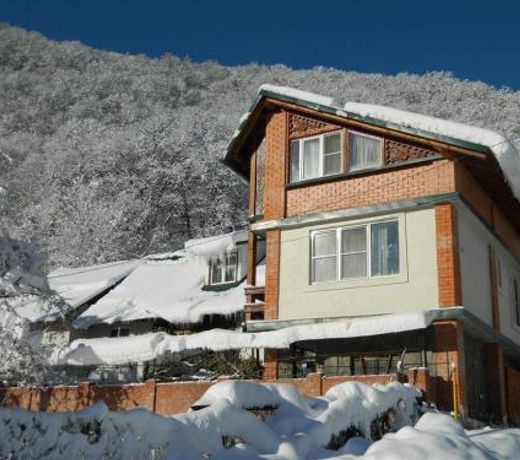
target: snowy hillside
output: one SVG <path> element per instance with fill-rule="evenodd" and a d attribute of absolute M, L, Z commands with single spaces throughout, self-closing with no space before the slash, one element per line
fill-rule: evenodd
<path fill-rule="evenodd" d="M 282 65 L 226 67 L 213 62 L 195 63 L 170 55 L 157 59 L 99 51 L 74 42 L 55 43 L 40 35 L 5 25 L 0 25 L 0 179 L 16 221 L 17 230 L 39 241 L 50 251 L 52 265 L 76 266 L 135 258 L 147 253 L 179 249 L 186 239 L 221 233 L 229 227 L 243 222 L 246 199 L 244 185 L 218 161 L 260 86 L 265 83 L 290 86 L 332 98 L 339 104 L 357 102 L 389 106 L 491 129 L 508 136 L 518 147 L 520 135 L 520 93 L 491 87 L 483 83 L 460 81 L 445 73 L 388 76 L 341 71 L 323 68 L 296 71 Z"/>
<path fill-rule="evenodd" d="M 332 388 L 321 398 L 305 398 L 290 385 L 274 384 L 260 384 L 244 381 L 229 381 L 216 384 L 196 403 L 196 411 L 167 418 L 140 409 L 123 412 L 110 412 L 102 403 L 75 413 L 52 414 L 36 413 L 18 409 L 0 409 L 0 458 L 9 458 L 13 455 L 25 458 L 53 459 L 58 458 L 130 458 L 134 459 L 159 458 L 186 460 L 197 459 L 269 459 L 273 460 L 348 459 L 358 458 L 423 460 L 444 458 L 457 459 L 511 459 L 520 451 L 520 430 L 485 430 L 465 432 L 461 426 L 449 416 L 430 412 L 422 416 L 417 423 L 416 388 L 398 383 L 368 386 L 358 383 L 345 383 Z M 387 431 L 398 431 L 387 435 L 377 441 Z"/>

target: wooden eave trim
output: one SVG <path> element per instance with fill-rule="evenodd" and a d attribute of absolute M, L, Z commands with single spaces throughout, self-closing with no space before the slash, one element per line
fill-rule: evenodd
<path fill-rule="evenodd" d="M 483 153 L 446 143 L 407 133 L 394 129 L 383 127 L 341 116 L 325 113 L 286 102 L 273 99 L 265 99 L 263 104 L 267 107 L 279 107 L 289 111 L 295 112 L 323 120 L 324 121 L 338 124 L 342 127 L 350 127 L 356 129 L 367 130 L 377 134 L 383 137 L 388 136 L 409 142 L 423 145 L 435 150 L 444 152 L 448 150 L 453 153 L 475 157 L 481 159 L 486 159 L 488 155 Z"/>

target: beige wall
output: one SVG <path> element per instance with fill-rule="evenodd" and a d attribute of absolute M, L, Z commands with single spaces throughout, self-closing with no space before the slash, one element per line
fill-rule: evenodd
<path fill-rule="evenodd" d="M 520 344 L 520 327 L 516 326 L 511 302 L 510 287 L 510 275 L 515 272 L 520 277 L 520 265 L 491 232 L 464 204 L 460 203 L 458 207 L 459 246 L 461 266 L 462 298 L 464 307 L 491 326 L 492 322 L 491 289 L 489 266 L 489 246 L 493 247 L 496 255 L 500 262 L 502 275 L 501 286 L 498 291 L 499 305 L 500 330 L 505 335 Z"/>
<path fill-rule="evenodd" d="M 287 319 L 329 317 L 376 314 L 385 312 L 408 311 L 416 309 L 430 309 L 438 307 L 436 250 L 435 243 L 435 221 L 433 209 L 424 209 L 415 211 L 392 214 L 376 218 L 347 220 L 331 224 L 305 227 L 282 231 L 280 267 L 279 319 Z M 400 275 L 394 276 L 352 281 L 332 282 L 309 285 L 309 235 L 312 230 L 371 222 L 398 217 L 400 224 Z"/>

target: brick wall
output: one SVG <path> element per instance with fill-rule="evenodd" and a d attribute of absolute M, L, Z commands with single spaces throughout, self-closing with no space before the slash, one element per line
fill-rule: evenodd
<path fill-rule="evenodd" d="M 456 209 L 451 203 L 441 204 L 435 206 L 435 220 L 436 242 L 439 305 L 439 307 L 449 307 L 462 305 L 462 292 L 461 285 L 460 264 L 458 248 L 458 239 Z"/>
<path fill-rule="evenodd" d="M 455 179 L 453 161 L 444 159 L 409 167 L 403 167 L 390 171 L 369 173 L 311 185 L 300 186 L 288 189 L 286 211 L 287 216 L 295 216 L 357 207 L 391 202 L 450 192 L 455 191 Z"/>
<path fill-rule="evenodd" d="M 266 127 L 265 148 L 264 189 L 264 218 L 267 220 L 280 218 L 284 216 L 285 206 L 285 191 L 284 187 L 286 180 L 287 157 L 288 141 L 288 116 L 286 112 L 278 112 L 272 114 L 270 119 Z"/>
<path fill-rule="evenodd" d="M 185 412 L 215 383 L 211 382 L 191 382 L 157 383 L 153 380 L 149 380 L 142 384 L 115 385 L 105 386 L 92 385 L 88 382 L 75 386 L 40 388 L 6 388 L 0 389 L 0 406 L 14 408 L 22 408 L 45 412 L 51 412 L 76 411 L 92 405 L 97 401 L 103 401 L 112 410 L 126 410 L 139 407 L 167 416 Z M 321 396 L 336 384 L 352 381 L 362 382 L 368 384 L 378 383 L 383 384 L 395 380 L 395 375 L 376 375 L 341 377 L 324 377 L 320 374 L 315 373 L 299 379 L 273 379 L 269 382 L 293 384 L 304 396 Z M 427 370 L 420 368 L 419 373 L 424 374 L 422 379 L 414 379 L 409 382 L 417 382 L 417 386 L 424 391 L 428 391 L 427 382 Z M 410 380 L 417 370 L 408 372 Z M 423 382 L 425 386 L 421 386 L 419 382 Z"/>
<path fill-rule="evenodd" d="M 278 319 L 279 287 L 280 257 L 281 230 L 271 230 L 266 232 L 266 246 L 265 269 L 265 287 L 264 310 L 264 318 L 267 320 Z"/>
<path fill-rule="evenodd" d="M 453 390 L 452 377 L 453 365 L 457 370 L 458 385 L 459 389 L 458 396 L 462 411 L 467 410 L 468 404 L 466 390 L 466 377 L 464 351 L 464 340 L 462 327 L 457 321 L 452 320 L 448 321 L 438 321 L 433 324 L 433 362 L 436 371 L 434 376 L 431 380 L 431 390 L 435 395 L 435 401 L 440 409 L 447 410 L 453 409 Z"/>
<path fill-rule="evenodd" d="M 505 374 L 507 393 L 507 411 L 510 418 L 516 424 L 520 425 L 520 371 L 517 370 L 510 367 L 505 367 Z"/>
<path fill-rule="evenodd" d="M 472 208 L 495 233 L 504 244 L 516 257 L 520 257 L 520 235 L 509 220 L 491 199 L 474 177 L 469 172 L 464 165 L 457 163 L 455 166 L 455 172 L 456 190 L 459 191 Z"/>

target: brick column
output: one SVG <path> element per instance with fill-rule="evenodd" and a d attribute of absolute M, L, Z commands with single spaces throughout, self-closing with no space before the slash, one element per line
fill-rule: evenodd
<path fill-rule="evenodd" d="M 268 380 L 274 380 L 278 378 L 277 365 L 277 350 L 273 349 L 264 349 L 264 368 L 263 379 Z"/>
<path fill-rule="evenodd" d="M 484 362 L 486 385 L 486 396 L 488 412 L 493 415 L 502 419 L 506 414 L 506 392 L 505 383 L 504 362 L 502 346 L 496 343 L 488 343 L 483 346 L 484 358 Z"/>
<path fill-rule="evenodd" d="M 265 281 L 265 292 L 264 315 L 264 319 L 269 320 L 278 319 L 279 281 L 280 257 L 280 246 L 281 234 L 280 230 L 271 230 L 266 232 L 266 236 Z"/>
<path fill-rule="evenodd" d="M 144 382 L 145 392 L 145 398 L 144 403 L 141 403 L 142 407 L 146 408 L 152 412 L 156 412 L 156 381 L 153 379 L 149 379 Z"/>
<path fill-rule="evenodd" d="M 78 409 L 89 407 L 91 404 L 91 381 L 80 381 L 77 388 L 78 390 Z"/>
<path fill-rule="evenodd" d="M 461 414 L 466 413 L 468 408 L 467 391 L 467 386 L 464 351 L 464 338 L 462 326 L 458 321 L 454 320 L 435 322 L 432 327 L 433 349 L 433 359 L 435 367 L 435 403 L 443 410 L 453 410 L 453 390 L 452 381 L 450 378 L 454 366 L 457 370 L 459 408 Z"/>
<path fill-rule="evenodd" d="M 438 287 L 439 307 L 445 307 L 462 306 L 462 292 L 461 287 L 460 264 L 458 249 L 458 239 L 456 209 L 451 203 L 443 203 L 435 206 L 436 243 L 437 255 Z"/>

